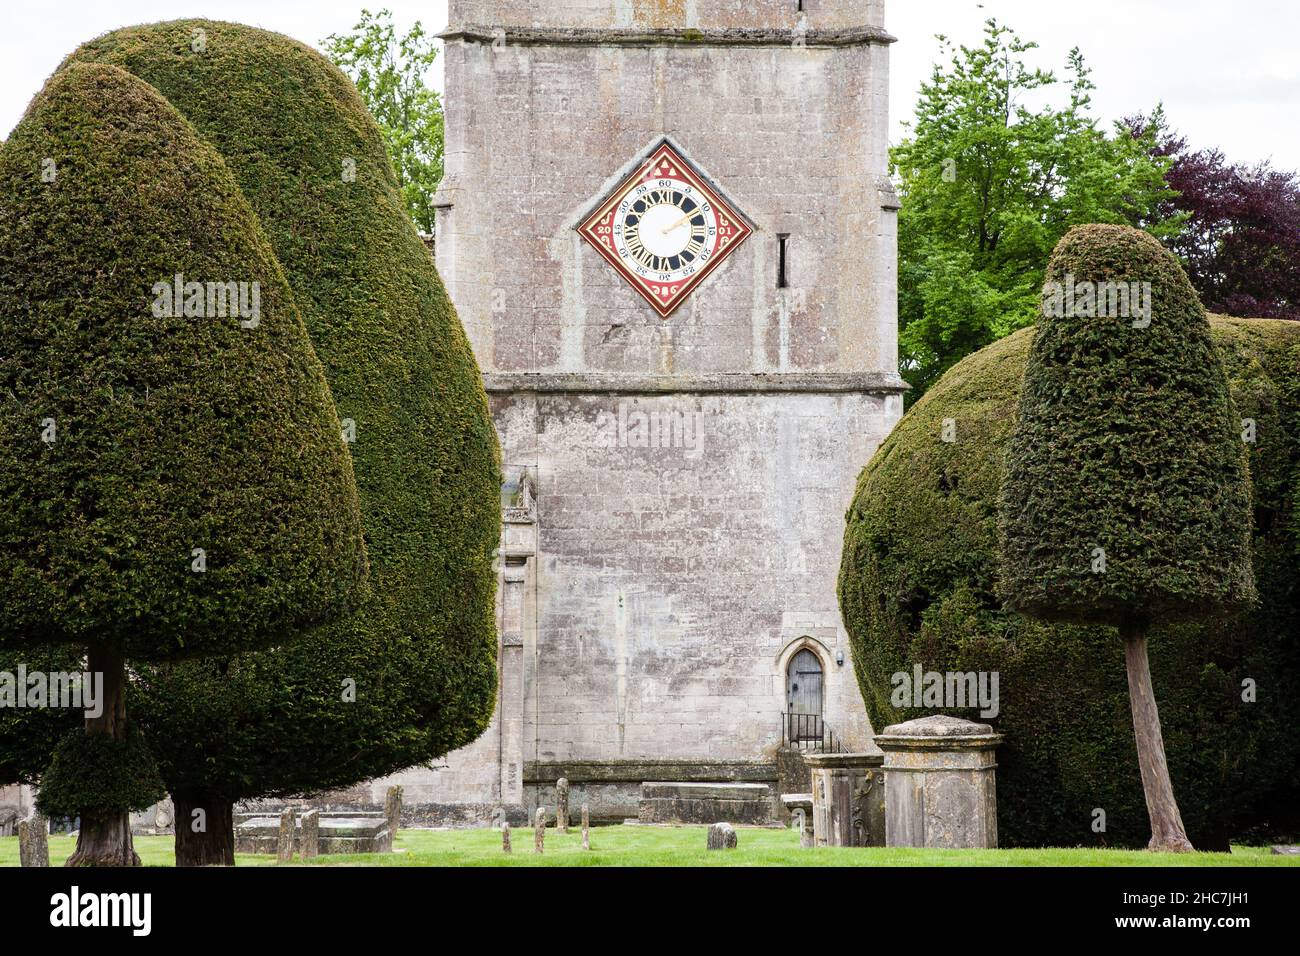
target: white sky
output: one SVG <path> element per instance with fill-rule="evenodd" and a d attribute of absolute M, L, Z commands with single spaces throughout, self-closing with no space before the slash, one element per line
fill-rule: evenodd
<path fill-rule="evenodd" d="M 991 14 L 1042 46 L 1033 62 L 1060 71 L 1069 48 L 1079 45 L 1094 70 L 1096 113 L 1106 120 L 1147 110 L 1163 99 L 1172 123 L 1190 137 L 1193 146 L 1218 146 L 1233 161 L 1253 162 L 1268 157 L 1284 169 L 1300 168 L 1300 1 L 1285 0 L 1090 0 L 1084 4 L 1059 0 L 886 0 L 887 28 L 901 40 L 893 48 L 892 118 L 897 139 L 902 121 L 910 118 L 918 86 L 928 76 L 939 49 L 933 35 L 942 31 L 960 43 L 978 44 L 983 20 Z M 446 0 L 110 0 L 6 0 L 0 13 L 0 135 L 6 137 L 48 75 L 77 44 L 118 26 L 190 16 L 232 20 L 272 29 L 317 46 L 328 34 L 348 30 L 363 7 L 392 9 L 400 26 L 421 19 L 426 27 L 440 29 L 446 22 Z M 441 71 L 434 71 L 433 84 L 441 87 Z"/>

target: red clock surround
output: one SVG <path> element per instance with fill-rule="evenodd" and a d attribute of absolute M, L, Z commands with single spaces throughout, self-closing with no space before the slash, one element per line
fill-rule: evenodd
<path fill-rule="evenodd" d="M 749 221 L 716 193 L 688 160 L 666 139 L 636 171 L 619 184 L 585 221 L 576 229 L 663 318 L 667 319 L 711 273 L 755 231 Z"/>

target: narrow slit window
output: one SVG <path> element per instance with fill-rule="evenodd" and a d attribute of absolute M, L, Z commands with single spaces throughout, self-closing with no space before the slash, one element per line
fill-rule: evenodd
<path fill-rule="evenodd" d="M 788 258 L 787 260 L 789 235 L 787 234 L 778 234 L 778 266 L 777 287 L 783 289 L 789 287 L 788 278 Z"/>

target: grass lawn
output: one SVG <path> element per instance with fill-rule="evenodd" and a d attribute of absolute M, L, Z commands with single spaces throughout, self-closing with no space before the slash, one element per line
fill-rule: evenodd
<path fill-rule="evenodd" d="M 592 851 L 582 851 L 580 831 L 574 828 L 567 836 L 548 829 L 545 853 L 539 857 L 533 852 L 531 828 L 513 829 L 514 854 L 502 854 L 498 830 L 401 830 L 393 854 L 321 857 L 311 865 L 456 866 L 1089 866 L 1300 866 L 1300 857 L 1274 856 L 1265 848 L 1238 847 L 1231 853 L 1154 854 L 1142 851 L 1055 848 L 1028 850 L 970 850 L 801 848 L 795 830 L 738 828 L 739 846 L 735 851 L 707 851 L 705 827 L 660 827 L 614 826 L 591 829 Z M 136 837 L 135 846 L 146 866 L 173 866 L 172 837 Z M 63 835 L 50 838 L 51 862 L 58 866 L 74 849 L 74 840 Z M 17 837 L 0 838 L 0 866 L 18 866 Z M 240 866 L 275 865 L 272 855 L 238 855 Z"/>

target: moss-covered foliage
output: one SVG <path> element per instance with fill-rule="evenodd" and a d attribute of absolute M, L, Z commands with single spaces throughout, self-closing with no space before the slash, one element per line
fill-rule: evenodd
<path fill-rule="evenodd" d="M 65 736 L 84 727 L 83 711 L 48 707 L 34 708 L 0 707 L 0 787 L 16 783 L 34 784 L 49 765 L 52 753 Z M 46 647 L 18 649 L 0 649 L 0 674 L 18 676 L 21 665 L 27 673 L 79 674 L 85 671 L 84 650 L 71 645 L 52 645 Z"/>
<path fill-rule="evenodd" d="M 843 616 L 853 644 L 855 669 L 871 720 L 876 728 L 928 712 L 891 707 L 891 675 L 920 663 L 928 670 L 999 671 L 1001 714 L 991 722 L 1008 736 L 998 752 L 999 830 L 1004 845 L 1146 845 L 1150 830 L 1136 760 L 1122 646 L 1112 627 L 1044 624 L 1004 610 L 998 594 L 998 495 L 1005 451 L 1017 419 L 1022 378 L 1036 333 L 1030 328 L 986 348 L 957 365 L 906 415 L 863 471 L 849 515 L 839 589 Z M 1199 849 L 1222 847 L 1230 837 L 1294 830 L 1300 795 L 1300 743 L 1292 730 L 1300 716 L 1300 587 L 1291 522 L 1292 482 L 1300 447 L 1295 421 L 1300 325 L 1278 321 L 1213 319 L 1212 329 L 1238 414 L 1256 420 L 1257 441 L 1248 447 L 1254 499 L 1253 567 L 1261 603 L 1254 609 L 1226 621 L 1193 621 L 1151 628 L 1152 670 L 1174 786 L 1189 835 Z M 1258 688 L 1256 703 L 1242 702 L 1242 681 L 1250 677 Z M 1106 832 L 1093 831 L 1095 808 L 1106 811 Z M 955 428 L 955 442 L 941 440 L 948 418 Z"/>
<path fill-rule="evenodd" d="M 401 200 L 378 128 L 349 80 L 318 53 L 283 36 L 232 24 L 194 19 L 117 31 L 83 46 L 69 60 L 120 64 L 161 91 L 224 157 L 265 227 L 292 287 L 330 384 L 340 417 L 354 428 L 353 459 L 371 568 L 372 598 L 350 621 L 322 630 L 294 651 L 143 670 L 133 706 L 152 737 L 165 736 L 169 746 L 154 744 L 169 788 L 237 797 L 339 787 L 436 757 L 479 736 L 491 715 L 495 689 L 494 575 L 491 560 L 499 535 L 499 452 L 479 374 L 463 330 Z M 350 681 L 356 684 L 355 704 L 346 699 Z"/>
<path fill-rule="evenodd" d="M 116 740 L 107 734 L 73 731 L 60 742 L 47 769 L 42 776 L 37 801 L 39 810 L 49 817 L 75 817 L 82 814 L 106 813 L 121 810 L 143 810 L 164 798 L 165 790 L 158 769 L 143 735 L 133 722 L 127 722 L 123 740 Z"/>
<path fill-rule="evenodd" d="M 1125 226 L 1092 225 L 1073 228 L 1058 245 L 1048 265 L 1046 283 L 1057 291 L 1056 303 L 1046 302 L 1026 369 L 1017 426 L 1008 448 L 1002 491 L 1003 595 L 1009 608 L 1044 619 L 1092 623 L 1192 617 L 1250 604 L 1256 597 L 1250 563 L 1250 498 L 1240 418 L 1234 410 L 1201 303 L 1177 260 L 1148 233 Z M 1131 289 L 1128 309 L 1113 308 L 1099 300 L 1101 287 Z M 1095 301 L 1066 302 L 1067 289 L 1093 294 Z"/>
<path fill-rule="evenodd" d="M 254 648 L 338 615 L 365 576 L 356 487 L 328 389 L 285 279 L 258 222 L 220 157 L 154 89 L 119 68 L 83 64 L 55 75 L 40 93 L 0 154 L 0 593 L 0 644 L 13 647 L 61 643 L 112 645 L 141 661 Z M 250 322 L 162 309 L 156 284 L 170 285 L 178 274 L 195 283 L 249 283 Z M 251 311 L 253 283 L 260 289 L 259 316 Z"/>

